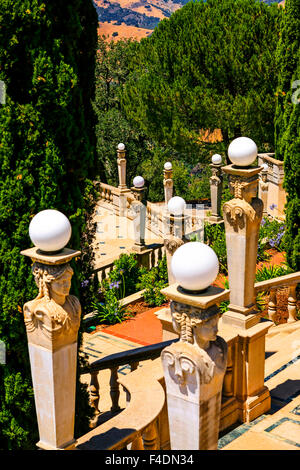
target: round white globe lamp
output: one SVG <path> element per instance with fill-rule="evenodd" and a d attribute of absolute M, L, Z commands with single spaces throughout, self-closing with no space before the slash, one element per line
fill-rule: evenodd
<path fill-rule="evenodd" d="M 262 171 L 267 172 L 268 170 L 268 166 L 265 162 L 263 165 L 262 163 L 261 169 L 262 167 Z"/>
<path fill-rule="evenodd" d="M 47 252 L 57 252 L 62 250 L 66 246 L 70 239 L 72 231 L 70 222 L 66 216 L 59 211 L 50 209 L 48 210 L 44 210 L 35 215 L 31 221 L 29 227 L 29 235 L 33 244 L 42 251 Z"/>
<path fill-rule="evenodd" d="M 247 137 L 240 137 L 233 140 L 229 146 L 228 151 L 228 156 L 232 163 L 238 166 L 242 167 L 246 167 L 252 164 L 255 160 L 257 156 L 258 150 L 256 145 L 254 141 Z"/>
<path fill-rule="evenodd" d="M 222 160 L 222 156 L 218 154 L 214 154 L 212 157 L 212 163 L 217 165 L 221 164 Z"/>
<path fill-rule="evenodd" d="M 177 249 L 174 254 L 171 261 L 171 269 L 176 281 L 182 288 L 188 291 L 201 291 L 209 287 L 216 278 L 219 271 L 219 261 L 214 251 L 206 244 L 199 242 L 188 242 Z"/>
<path fill-rule="evenodd" d="M 141 188 L 143 187 L 145 182 L 143 177 L 141 176 L 136 176 L 133 180 L 133 184 L 135 188 Z"/>
<path fill-rule="evenodd" d="M 186 207 L 186 203 L 184 199 L 178 196 L 175 196 L 171 198 L 168 203 L 168 208 L 169 212 L 173 215 L 182 215 Z"/>
<path fill-rule="evenodd" d="M 126 148 L 125 147 L 124 143 L 119 143 L 118 146 L 118 150 L 122 151 Z"/>
<path fill-rule="evenodd" d="M 167 170 L 171 170 L 172 168 L 172 163 L 170 162 L 166 162 L 164 165 L 164 169 Z"/>

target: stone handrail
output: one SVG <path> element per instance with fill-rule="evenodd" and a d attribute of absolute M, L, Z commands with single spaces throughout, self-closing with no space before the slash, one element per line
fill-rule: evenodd
<path fill-rule="evenodd" d="M 162 383 L 160 358 L 148 370 L 140 369 L 118 379 L 118 384 L 122 385 L 127 393 L 128 403 L 126 409 L 119 414 L 108 421 L 98 426 L 77 440 L 76 450 L 118 450 L 125 449 L 131 443 L 131 450 L 157 450 L 167 445 L 161 441 L 160 422 L 161 415 L 166 412 L 165 405 L 165 393 Z"/>

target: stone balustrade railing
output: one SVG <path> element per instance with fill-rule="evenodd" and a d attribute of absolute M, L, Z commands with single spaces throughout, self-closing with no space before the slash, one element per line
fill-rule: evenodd
<path fill-rule="evenodd" d="M 158 343 L 143 347 L 117 353 L 110 355 L 93 362 L 89 366 L 82 370 L 83 374 L 88 373 L 91 375 L 90 386 L 90 395 L 91 405 L 95 408 L 96 412 L 99 412 L 100 387 L 99 380 L 99 373 L 100 371 L 109 369 L 111 371 L 110 382 L 110 393 L 112 404 L 111 411 L 117 411 L 120 409 L 119 404 L 119 387 L 117 371 L 119 367 L 126 365 L 130 366 L 132 372 L 138 368 L 140 362 L 148 360 L 153 360 L 159 357 L 163 349 L 167 346 L 179 340 L 175 339 L 159 343 Z"/>
<path fill-rule="evenodd" d="M 161 260 L 165 253 L 165 248 L 163 244 L 155 243 L 157 244 L 150 245 L 149 247 L 143 255 L 143 257 L 138 257 L 138 261 L 139 261 L 141 265 L 146 266 L 149 270 L 158 265 L 159 260 Z M 110 259 L 100 266 L 93 271 L 93 275 L 97 275 L 100 283 L 105 280 L 113 269 L 115 260 Z"/>

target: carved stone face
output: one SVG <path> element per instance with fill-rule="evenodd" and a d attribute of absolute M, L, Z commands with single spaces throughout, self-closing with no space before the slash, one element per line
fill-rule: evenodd
<path fill-rule="evenodd" d="M 196 326 L 194 328 L 195 341 L 199 344 L 210 341 L 215 341 L 217 336 L 219 315 L 215 315 L 210 319 L 202 322 Z"/>
<path fill-rule="evenodd" d="M 59 278 L 51 282 L 50 291 L 52 293 L 56 294 L 60 296 L 64 296 L 66 297 L 69 293 L 71 285 L 72 272 L 70 270 L 66 270 Z"/>

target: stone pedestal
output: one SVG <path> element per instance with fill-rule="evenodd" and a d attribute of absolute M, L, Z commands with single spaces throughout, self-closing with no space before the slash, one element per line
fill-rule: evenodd
<path fill-rule="evenodd" d="M 286 201 L 286 193 L 283 187 L 284 173 L 284 168 L 283 161 L 278 160 L 274 158 L 275 154 L 258 154 L 258 164 L 261 165 L 264 163 L 268 165 L 267 176 L 268 187 L 267 194 L 267 210 L 268 214 L 281 220 L 285 219 L 284 209 Z"/>
<path fill-rule="evenodd" d="M 174 284 L 175 280 L 171 270 L 171 263 L 172 257 L 177 249 L 186 242 L 188 241 L 185 237 L 185 230 L 186 216 L 182 215 L 176 216 L 166 213 L 164 216 L 164 226 L 165 228 L 164 245 L 166 249 L 166 256 L 168 272 L 168 277 L 169 285 Z"/>
<path fill-rule="evenodd" d="M 164 188 L 165 204 L 167 205 L 169 201 L 173 196 L 173 181 L 172 176 L 173 174 L 172 169 L 167 169 L 169 170 L 164 169 L 164 178 L 163 180 Z"/>
<path fill-rule="evenodd" d="M 39 290 L 38 296 L 24 305 L 24 318 L 27 334 L 32 378 L 40 440 L 37 445 L 40 449 L 53 450 L 73 449 L 75 444 L 74 434 L 75 400 L 77 353 L 77 335 L 80 323 L 81 309 L 80 304 L 77 298 L 69 294 L 73 272 L 69 262 L 73 257 L 79 256 L 80 252 L 65 248 L 59 253 L 52 255 L 44 254 L 35 247 L 20 253 L 31 258 L 33 262 L 32 271 Z"/>
<path fill-rule="evenodd" d="M 223 212 L 226 235 L 226 240 L 230 293 L 230 303 L 227 311 L 222 315 L 222 325 L 234 328 L 238 335 L 237 364 L 237 375 L 238 379 L 236 394 L 239 405 L 239 420 L 248 422 L 266 411 L 270 408 L 270 399 L 268 390 L 264 385 L 265 340 L 265 336 L 272 323 L 268 321 L 261 321 L 256 308 L 254 287 L 257 256 L 257 249 L 259 228 L 262 216 L 263 204 L 261 200 L 256 197 L 258 184 L 258 175 L 261 169 L 257 167 L 239 168 L 234 165 L 223 167 L 223 171 L 229 175 L 230 188 L 233 193 L 234 198 L 223 205 Z"/>
<path fill-rule="evenodd" d="M 147 250 L 147 246 L 145 244 L 146 217 L 145 192 L 145 187 L 140 188 L 132 187 L 131 190 L 134 195 L 135 199 L 131 204 L 130 213 L 133 219 L 134 237 L 135 244 L 131 247 L 135 252 L 141 253 L 146 250 Z"/>
<path fill-rule="evenodd" d="M 217 328 L 219 316 L 219 310 L 216 304 L 221 298 L 217 288 L 209 287 L 204 293 L 194 294 L 188 294 L 175 284 L 161 291 L 171 302 L 171 312 L 174 329 L 180 334 L 180 340 L 163 350 L 161 355 L 166 386 L 171 448 L 173 450 L 217 450 L 221 405 L 221 395 L 227 360 L 227 344 L 221 337 L 217 336 Z"/>
<path fill-rule="evenodd" d="M 210 166 L 212 171 L 212 175 L 210 179 L 210 183 L 211 203 L 212 214 L 208 220 L 212 223 L 218 223 L 222 221 L 221 212 L 220 213 L 221 205 L 222 190 L 223 180 L 222 175 L 221 164 L 216 164 L 212 163 Z"/>

